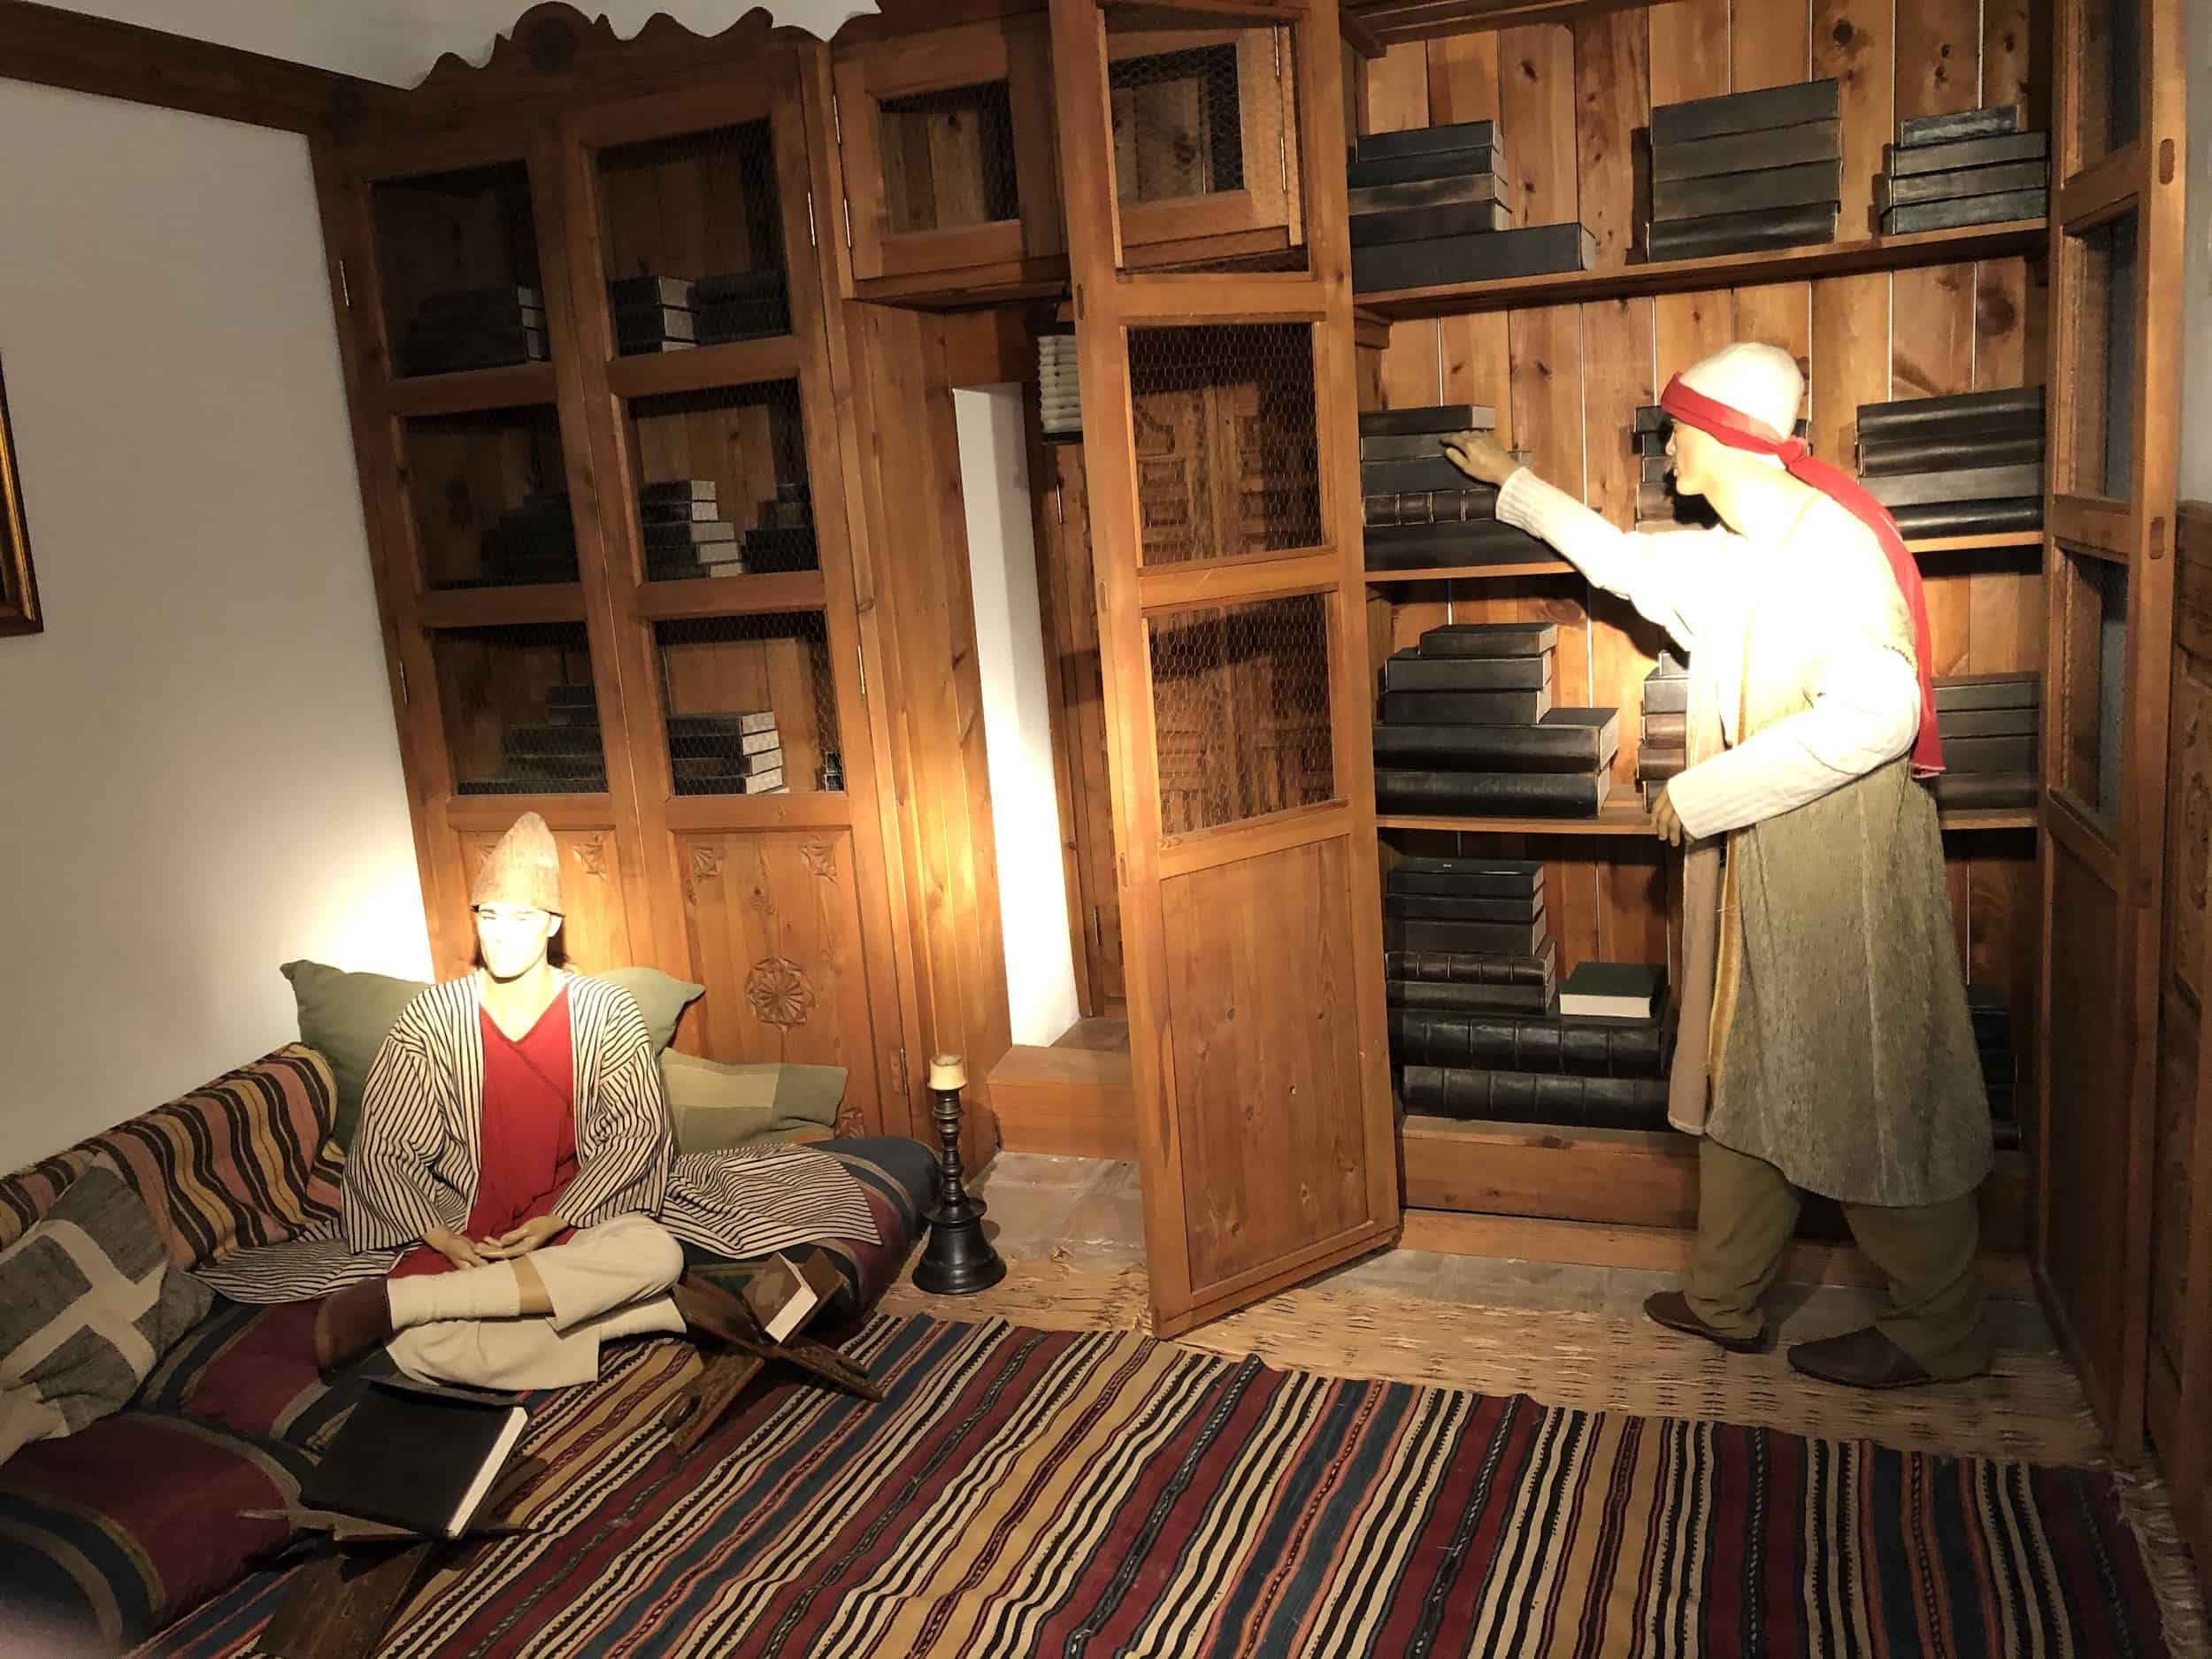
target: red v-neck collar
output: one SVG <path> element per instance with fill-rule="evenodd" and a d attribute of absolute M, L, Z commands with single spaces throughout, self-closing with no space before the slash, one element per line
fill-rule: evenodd
<path fill-rule="evenodd" d="M 503 1030 L 483 1001 L 479 987 L 478 1006 L 480 1020 L 486 1027 L 510 1046 L 519 1048 L 526 1044 L 540 1029 L 556 1009 L 564 1009 L 569 987 L 565 979 L 554 998 L 548 1003 L 530 1026 L 519 1038 L 511 1036 Z"/>

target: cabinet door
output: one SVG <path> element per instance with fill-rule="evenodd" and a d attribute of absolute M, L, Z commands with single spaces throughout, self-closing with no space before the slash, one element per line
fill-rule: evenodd
<path fill-rule="evenodd" d="M 2047 921 L 2038 1259 L 2056 1321 L 2104 1428 L 2123 1455 L 2139 1446 L 2144 1425 L 2166 773 L 2175 561 L 2177 356 L 2167 346 L 2178 325 L 2182 238 L 2180 0 L 2062 0 L 2057 22 L 2056 173 L 2050 254 L 2054 321 L 2047 599 L 2048 620 L 2042 852 Z"/>
<path fill-rule="evenodd" d="M 1051 258 L 1064 251 L 1049 88 L 1048 41 L 1043 19 L 1032 18 L 980 23 L 840 49 L 834 58 L 834 133 L 842 157 L 847 227 L 855 277 L 861 282 L 967 271 L 978 281 L 1002 280 L 1025 262 Z"/>
<path fill-rule="evenodd" d="M 1310 274 L 1126 276 L 1113 170 L 1087 164 L 1114 143 L 1108 29 L 1097 0 L 1055 0 L 1051 10 L 1077 320 L 1091 544 L 1096 579 L 1148 1268 L 1156 1332 L 1185 1330 L 1389 1241 L 1399 1221 L 1398 1176 L 1384 1039 L 1376 841 L 1367 722 L 1350 306 L 1340 173 L 1312 222 L 1333 227 Z M 1343 146 L 1339 77 L 1300 77 L 1299 121 L 1317 154 Z M 1339 47 L 1333 4 L 1307 5 L 1292 37 L 1305 62 L 1333 62 Z"/>

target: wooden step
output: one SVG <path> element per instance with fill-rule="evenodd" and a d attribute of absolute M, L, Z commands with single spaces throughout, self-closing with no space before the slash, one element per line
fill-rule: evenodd
<path fill-rule="evenodd" d="M 1137 1157 L 1131 1058 L 1127 1051 L 1016 1045 L 989 1073 L 990 1092 L 1002 1150 L 1125 1160 Z"/>

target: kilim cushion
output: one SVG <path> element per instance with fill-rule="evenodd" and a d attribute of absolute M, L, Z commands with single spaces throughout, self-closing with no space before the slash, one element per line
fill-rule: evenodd
<path fill-rule="evenodd" d="M 0 1647 L 27 1655 L 105 1654 L 150 1635 L 234 1582 L 256 1560 L 281 1549 L 294 1535 L 290 1521 L 243 1515 L 246 1510 L 285 1510 L 297 1504 L 298 1482 L 312 1463 L 305 1454 L 180 1417 L 131 1409 L 103 1419 L 75 1436 L 30 1445 L 0 1468 Z"/>
<path fill-rule="evenodd" d="M 396 1367 L 380 1349 L 334 1384 L 320 1377 L 313 1358 L 312 1330 L 319 1300 L 253 1306 L 216 1297 L 213 1310 L 170 1350 L 131 1402 L 135 1409 L 174 1412 L 219 1424 L 233 1431 L 319 1453 L 363 1390 L 362 1379 L 369 1374 L 390 1374 Z"/>
<path fill-rule="evenodd" d="M 104 1156 L 142 1197 L 171 1262 L 184 1268 L 199 1266 L 240 1248 L 284 1241 L 337 1216 L 343 1156 L 329 1140 L 333 1086 L 329 1064 L 314 1050 L 294 1043 L 0 1182 L 0 1247 L 14 1241 L 96 1158 Z"/>
<path fill-rule="evenodd" d="M 76 1180 L 37 1224 L 0 1254 L 0 1465 L 27 1442 L 63 1437 L 123 1408 L 165 1351 L 209 1311 L 212 1293 L 170 1263 L 143 1201 L 105 1164 L 95 1163 Z"/>

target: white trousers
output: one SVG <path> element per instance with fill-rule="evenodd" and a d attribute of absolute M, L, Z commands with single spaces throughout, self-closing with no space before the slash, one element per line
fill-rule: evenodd
<path fill-rule="evenodd" d="M 683 1331 L 683 1322 L 667 1292 L 684 1271 L 681 1247 L 657 1222 L 634 1214 L 579 1230 L 567 1243 L 540 1248 L 528 1256 L 553 1307 L 551 1317 L 445 1317 L 401 1330 L 387 1348 L 402 1371 L 418 1379 L 513 1390 L 572 1386 L 596 1379 L 601 1342 L 624 1336 Z M 480 1269 L 459 1270 L 456 1280 L 480 1273 L 512 1276 L 511 1262 Z M 513 1290 L 503 1284 L 496 1287 L 513 1306 Z"/>

